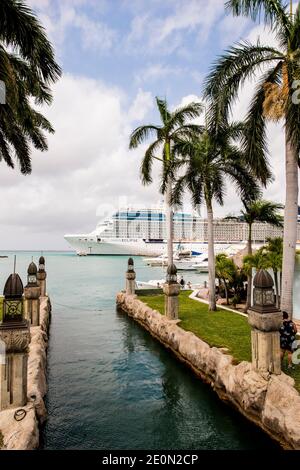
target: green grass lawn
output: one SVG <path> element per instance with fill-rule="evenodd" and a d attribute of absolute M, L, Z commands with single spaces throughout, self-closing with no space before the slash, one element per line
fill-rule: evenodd
<path fill-rule="evenodd" d="M 217 312 L 209 312 L 207 304 L 196 301 L 189 298 L 190 292 L 186 291 L 180 293 L 180 310 L 179 308 L 180 327 L 193 333 L 205 341 L 211 346 L 222 347 L 226 347 L 237 362 L 244 361 L 251 361 L 251 347 L 250 332 L 251 330 L 246 318 L 236 313 L 219 308 Z M 140 296 L 139 299 L 162 314 L 164 314 L 164 295 L 151 295 L 149 296 Z M 288 372 L 284 363 L 284 372 L 292 376 L 295 380 L 297 389 L 300 391 L 300 365 L 296 365 L 294 371 Z"/>

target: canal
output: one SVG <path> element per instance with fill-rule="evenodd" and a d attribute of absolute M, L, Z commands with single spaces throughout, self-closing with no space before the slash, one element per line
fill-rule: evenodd
<path fill-rule="evenodd" d="M 180 363 L 134 321 L 126 316 L 115 311 L 115 293 L 124 286 L 124 273 L 127 259 L 123 257 L 78 257 L 69 253 L 45 253 L 48 276 L 48 291 L 51 297 L 53 308 L 48 360 L 48 375 L 49 389 L 47 397 L 48 419 L 43 432 L 43 448 L 50 449 L 267 449 L 278 447 L 266 435 L 217 398 L 213 392 Z M 164 276 L 161 268 L 146 268 L 141 258 L 135 258 L 138 280 L 160 279 Z M 32 255 L 36 260 L 40 254 L 18 253 L 17 268 L 23 280 Z M 12 257 L 9 253 L 9 258 L 1 260 L 0 286 L 12 268 Z"/>

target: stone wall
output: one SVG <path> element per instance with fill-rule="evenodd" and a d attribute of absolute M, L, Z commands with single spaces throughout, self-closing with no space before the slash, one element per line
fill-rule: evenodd
<path fill-rule="evenodd" d="M 185 363 L 198 375 L 214 389 L 221 399 L 231 404 L 250 420 L 258 425 L 273 438 L 280 442 L 284 448 L 300 450 L 300 395 L 294 387 L 294 380 L 283 373 L 278 376 L 268 374 L 262 375 L 253 370 L 251 364 L 245 361 L 234 365 L 233 357 L 228 354 L 226 350 L 210 346 L 192 333 L 184 330 L 178 326 L 178 321 L 170 321 L 158 312 L 152 309 L 139 300 L 136 295 L 128 295 L 120 292 L 117 296 L 117 306 L 141 324 L 156 338 L 175 353 L 178 358 Z"/>
<path fill-rule="evenodd" d="M 31 341 L 29 346 L 28 369 L 28 401 L 26 406 L 22 407 L 26 412 L 25 418 L 21 421 L 16 421 L 14 418 L 16 408 L 7 410 L 0 412 L 0 449 L 11 450 L 32 450 L 39 447 L 39 426 L 45 421 L 47 414 L 44 399 L 47 392 L 46 368 L 47 362 L 48 333 L 50 321 L 51 309 L 49 297 L 42 297 L 40 305 L 40 326 L 30 327 Z"/>

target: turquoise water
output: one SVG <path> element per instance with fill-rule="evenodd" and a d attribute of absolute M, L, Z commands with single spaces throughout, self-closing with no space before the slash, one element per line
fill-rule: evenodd
<path fill-rule="evenodd" d="M 123 285 L 127 259 L 123 257 L 78 257 L 69 253 L 45 253 L 48 276 L 48 291 L 51 297 L 53 310 L 48 360 L 48 372 L 49 388 L 47 399 L 49 417 L 43 432 L 43 448 L 48 449 L 270 449 L 277 446 L 258 429 L 251 425 L 236 412 L 221 402 L 211 390 L 182 365 L 134 321 L 115 310 L 115 294 Z M 159 279 L 163 277 L 162 269 L 145 267 L 141 258 L 135 258 L 138 280 Z M 33 255 L 36 260 L 40 254 L 17 253 L 17 270 L 25 281 L 26 269 Z M 13 258 L 9 252 L 9 259 L 0 259 L 0 290 L 12 268 Z"/>

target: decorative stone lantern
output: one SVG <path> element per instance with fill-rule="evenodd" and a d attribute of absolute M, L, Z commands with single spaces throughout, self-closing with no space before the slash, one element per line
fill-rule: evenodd
<path fill-rule="evenodd" d="M 39 268 L 37 273 L 37 277 L 38 283 L 40 287 L 41 291 L 41 297 L 47 296 L 46 295 L 46 279 L 47 275 L 45 269 L 45 260 L 44 256 L 41 256 L 39 259 Z"/>
<path fill-rule="evenodd" d="M 31 262 L 28 268 L 28 283 L 24 289 L 25 303 L 25 318 L 29 321 L 30 325 L 35 326 L 39 326 L 40 301 L 40 297 L 41 289 L 38 283 L 37 278 L 37 267 L 34 262 Z"/>
<path fill-rule="evenodd" d="M 135 293 L 135 284 L 136 274 L 134 270 L 134 262 L 132 258 L 129 258 L 128 261 L 128 268 L 126 274 L 126 294 L 129 295 L 134 295 Z"/>
<path fill-rule="evenodd" d="M 3 323 L 14 322 L 18 322 L 23 320 L 23 284 L 21 279 L 18 274 L 14 273 L 9 276 L 6 282 L 3 293 L 4 297 L 3 304 Z"/>
<path fill-rule="evenodd" d="M 168 319 L 173 320 L 178 320 L 179 300 L 178 296 L 180 291 L 180 286 L 177 281 L 177 267 L 173 264 L 169 265 L 167 269 L 166 282 L 163 287 L 163 289 L 165 296 L 165 315 Z"/>
<path fill-rule="evenodd" d="M 9 408 L 23 406 L 27 403 L 27 376 L 28 346 L 30 342 L 30 332 L 28 322 L 24 319 L 23 306 L 23 284 L 18 274 L 15 273 L 10 275 L 6 282 L 4 289 L 3 314 L 2 322 L 0 324 L 0 342 L 5 345 L 5 356 L 0 363 L 0 411 Z"/>
<path fill-rule="evenodd" d="M 277 374 L 281 374 L 280 341 L 279 329 L 282 324 L 282 313 L 276 308 L 274 295 L 273 280 L 270 274 L 265 270 L 259 270 L 256 274 L 253 280 L 254 291 L 253 292 L 253 305 L 248 313 L 248 321 L 252 328 L 251 334 L 252 352 L 252 365 L 257 371 L 266 372 Z"/>

